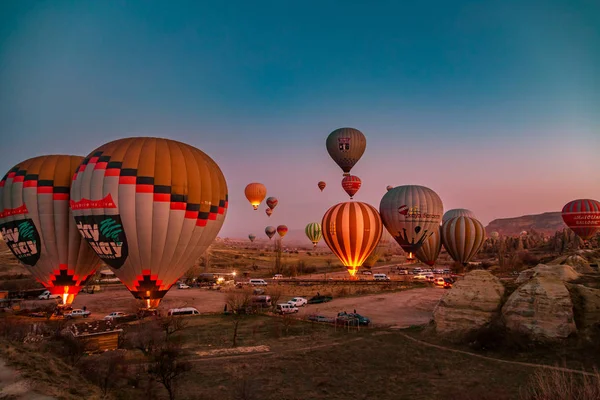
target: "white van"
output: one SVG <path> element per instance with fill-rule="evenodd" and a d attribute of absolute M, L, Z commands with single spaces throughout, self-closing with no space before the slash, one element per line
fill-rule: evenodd
<path fill-rule="evenodd" d="M 191 307 L 187 307 L 183 308 L 169 309 L 168 314 L 168 316 L 187 315 L 200 315 L 199 311 L 195 308 Z"/>
<path fill-rule="evenodd" d="M 267 284 L 265 280 L 263 279 L 250 279 L 249 282 L 250 285 L 257 286 L 267 286 Z"/>
<path fill-rule="evenodd" d="M 373 274 L 373 279 L 376 280 L 380 281 L 383 280 L 383 281 L 390 280 L 390 279 L 386 274 L 380 273 L 376 273 L 378 274 Z"/>
<path fill-rule="evenodd" d="M 288 303 L 279 303 L 281 304 L 277 304 L 276 312 L 282 314 L 296 313 L 300 310 L 299 309 L 293 305 Z"/>

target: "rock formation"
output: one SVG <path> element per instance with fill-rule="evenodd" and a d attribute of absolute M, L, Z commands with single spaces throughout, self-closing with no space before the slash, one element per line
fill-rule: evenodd
<path fill-rule="evenodd" d="M 522 271 L 515 282 L 518 284 L 524 283 L 535 277 L 543 277 L 557 279 L 563 281 L 571 281 L 579 278 L 580 274 L 575 271 L 570 265 L 550 265 L 538 264 L 536 267 Z"/>
<path fill-rule="evenodd" d="M 547 275 L 533 277 L 513 292 L 502 308 L 502 314 L 506 327 L 510 330 L 530 335 L 533 339 L 542 340 L 565 338 L 576 331 L 576 327 L 573 312 L 573 304 L 569 293 L 563 281 Z"/>
<path fill-rule="evenodd" d="M 481 270 L 474 270 L 465 275 L 464 279 L 460 280 L 453 285 L 455 286 L 443 296 L 434 311 L 434 319 L 437 332 L 452 338 L 458 338 L 470 332 L 489 324 L 493 316 L 498 313 L 505 290 L 500 280 L 487 271 Z"/>

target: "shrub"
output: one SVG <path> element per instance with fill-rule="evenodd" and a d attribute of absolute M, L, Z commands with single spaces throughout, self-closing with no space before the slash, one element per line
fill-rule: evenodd
<path fill-rule="evenodd" d="M 522 394 L 522 399 L 533 400 L 596 400 L 600 398 L 600 373 L 596 370 L 593 376 L 583 375 L 557 370 L 538 369 L 530 380 L 529 384 Z"/>

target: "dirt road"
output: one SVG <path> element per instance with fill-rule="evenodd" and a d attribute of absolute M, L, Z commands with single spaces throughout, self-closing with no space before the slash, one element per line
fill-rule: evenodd
<path fill-rule="evenodd" d="M 431 319 L 433 309 L 446 290 L 437 288 L 422 288 L 398 292 L 369 295 L 357 297 L 339 298 L 327 303 L 310 305 L 301 308 L 298 315 L 302 317 L 312 313 L 317 313 L 328 316 L 336 316 L 338 312 L 343 311 L 352 312 L 355 308 L 358 313 L 369 317 L 375 325 L 389 326 L 397 328 L 427 323 Z M 133 297 L 124 287 L 117 287 L 93 294 L 80 293 L 75 300 L 73 307 L 78 308 L 85 306 L 92 312 L 91 318 L 100 319 L 111 312 L 116 311 L 132 312 L 137 307 Z M 223 311 L 226 293 L 222 292 L 196 288 L 179 290 L 174 288 L 170 290 L 163 300 L 159 308 L 163 310 L 178 307 L 188 306 L 197 308 L 201 313 L 219 312 Z M 279 302 L 285 302 L 289 298 L 282 298 Z"/>

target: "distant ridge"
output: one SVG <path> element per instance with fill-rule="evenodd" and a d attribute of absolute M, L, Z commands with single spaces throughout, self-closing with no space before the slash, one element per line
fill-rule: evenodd
<path fill-rule="evenodd" d="M 490 222 L 486 229 L 485 227 L 487 235 L 495 231 L 503 235 L 509 235 L 507 236 L 517 235 L 523 231 L 528 231 L 532 229 L 540 233 L 543 233 L 548 235 L 553 234 L 557 231 L 566 227 L 562 219 L 561 212 L 546 212 L 546 213 L 509 218 L 496 219 Z"/>

